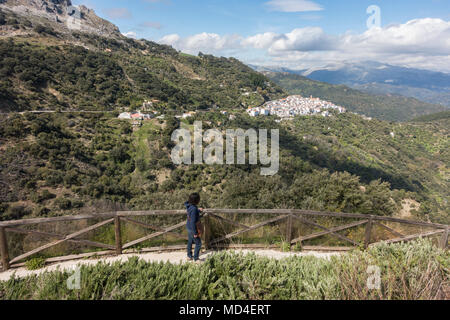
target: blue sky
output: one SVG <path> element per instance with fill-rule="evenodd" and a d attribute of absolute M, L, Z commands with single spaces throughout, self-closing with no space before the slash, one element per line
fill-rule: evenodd
<path fill-rule="evenodd" d="M 272 65 L 280 65 L 301 68 L 357 59 L 366 53 L 362 48 L 363 44 L 372 48 L 367 57 L 379 61 L 433 69 L 441 68 L 437 62 L 443 57 L 448 66 L 443 67 L 446 71 L 450 71 L 450 65 L 448 48 L 435 48 L 435 53 L 427 49 L 411 54 L 412 48 L 422 48 L 427 43 L 417 43 L 417 37 L 426 42 L 430 40 L 421 30 L 438 31 L 438 37 L 448 36 L 450 15 L 450 1 L 446 0 L 345 0 L 340 1 L 330 0 L 190 0 L 73 0 L 74 5 L 82 4 L 94 9 L 98 15 L 116 24 L 123 33 L 133 37 L 144 38 L 169 44 L 182 51 L 195 54 L 199 51 L 228 56 L 235 56 L 249 63 Z M 380 33 L 369 32 L 366 22 L 370 15 L 365 12 L 370 5 L 376 5 L 380 8 L 381 26 Z M 403 43 L 401 49 L 391 40 L 400 38 L 410 38 L 410 43 Z M 353 45 L 360 55 L 351 54 L 350 50 L 343 48 L 343 43 Z M 391 44 L 387 51 L 392 51 L 392 57 L 375 51 L 383 51 L 385 44 Z M 259 35 L 259 40 L 264 39 L 264 43 L 247 40 Z M 430 55 L 435 57 L 436 63 L 428 59 Z M 310 38 L 305 44 L 302 39 Z M 386 38 L 385 33 L 393 38 Z M 374 47 L 379 43 L 379 48 Z"/>

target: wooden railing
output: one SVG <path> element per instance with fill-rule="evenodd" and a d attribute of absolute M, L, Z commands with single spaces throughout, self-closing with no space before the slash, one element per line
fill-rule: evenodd
<path fill-rule="evenodd" d="M 98 255 L 107 255 L 114 254 L 119 255 L 137 245 L 163 235 L 170 234 L 180 239 L 186 239 L 183 235 L 175 231 L 185 226 L 186 210 L 155 210 L 151 211 L 126 211 L 47 218 L 39 218 L 0 222 L 0 251 L 3 270 L 24 265 L 23 261 L 36 254 L 65 242 L 90 246 L 108 250 L 51 258 L 47 259 L 46 262 L 56 262 Z M 367 247 L 375 243 L 372 239 L 372 230 L 374 226 L 379 226 L 391 234 L 392 238 L 383 241 L 390 243 L 408 241 L 422 237 L 427 237 L 439 235 L 439 246 L 447 249 L 448 241 L 449 226 L 441 224 L 379 216 L 359 214 L 339 213 L 289 209 L 269 209 L 265 210 L 255 209 L 208 209 L 204 211 L 203 218 L 205 228 L 204 241 L 206 249 L 219 248 L 256 248 L 262 246 L 254 244 L 235 245 L 228 243 L 231 239 L 253 230 L 286 221 L 285 241 L 290 245 L 301 244 L 305 241 L 330 235 L 350 244 L 352 247 L 339 247 L 303 246 L 307 250 L 347 250 L 356 246 L 362 246 Z M 58 239 L 19 255 L 10 260 L 8 248 L 7 232 L 35 235 Z M 67 235 L 25 229 L 24 226 L 37 225 L 48 223 L 77 221 L 90 219 L 101 219 L 102 221 Z M 78 238 L 81 236 L 109 224 L 114 224 L 115 245 L 102 243 Z M 121 223 L 130 223 L 155 232 L 127 243 L 122 243 Z M 183 216 L 179 223 L 168 227 L 158 227 L 132 218 L 144 216 Z M 229 214 L 248 215 L 268 215 L 273 214 L 277 216 L 251 226 L 246 225 L 225 216 Z M 211 219 L 239 228 L 238 230 L 213 239 L 210 230 Z M 357 220 L 345 225 L 326 227 L 310 219 L 324 217 Z M 388 223 L 398 223 L 405 225 L 429 228 L 431 230 L 408 235 L 386 225 Z M 303 235 L 293 239 L 293 221 L 313 227 L 322 231 Z M 358 227 L 365 225 L 364 239 L 358 242 L 337 232 Z M 180 250 L 186 247 L 182 246 L 157 247 L 142 249 L 140 251 Z"/>

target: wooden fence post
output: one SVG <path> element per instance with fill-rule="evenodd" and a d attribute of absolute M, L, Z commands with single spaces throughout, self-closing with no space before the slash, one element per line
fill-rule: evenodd
<path fill-rule="evenodd" d="M 442 249 L 446 249 L 447 247 L 448 242 L 449 228 L 446 228 L 446 229 L 443 234 L 441 238 L 440 245 Z"/>
<path fill-rule="evenodd" d="M 2 262 L 3 270 L 5 271 L 9 269 L 9 257 L 7 241 L 5 229 L 4 227 L 0 227 L 0 253 L 2 258 Z"/>
<path fill-rule="evenodd" d="M 117 255 L 121 255 L 122 253 L 122 245 L 121 232 L 121 228 L 120 217 L 118 216 L 116 216 L 114 221 L 115 227 L 115 235 L 116 249 L 116 253 Z"/>
<path fill-rule="evenodd" d="M 204 235 L 205 249 L 208 250 L 210 249 L 210 238 L 211 234 L 210 223 L 210 217 L 207 215 L 205 215 L 204 218 Z"/>
<path fill-rule="evenodd" d="M 287 218 L 286 235 L 286 241 L 289 245 L 291 248 L 292 236 L 292 224 L 293 222 L 292 215 L 289 215 Z"/>
<path fill-rule="evenodd" d="M 365 238 L 364 247 L 367 248 L 368 248 L 369 245 L 371 240 L 371 235 L 373 223 L 373 216 L 371 215 L 368 222 L 367 223 L 365 233 Z"/>

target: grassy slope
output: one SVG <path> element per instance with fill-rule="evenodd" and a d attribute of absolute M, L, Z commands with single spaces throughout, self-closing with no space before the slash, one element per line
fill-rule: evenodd
<path fill-rule="evenodd" d="M 406 121 L 422 115 L 447 110 L 444 106 L 426 103 L 413 98 L 408 98 L 400 96 L 374 95 L 369 94 L 341 85 L 332 85 L 324 82 L 314 81 L 298 75 L 283 73 L 266 72 L 265 74 L 275 82 L 286 90 L 291 94 L 301 94 L 299 95 L 318 97 L 346 107 L 350 111 L 376 118 L 391 121 Z"/>

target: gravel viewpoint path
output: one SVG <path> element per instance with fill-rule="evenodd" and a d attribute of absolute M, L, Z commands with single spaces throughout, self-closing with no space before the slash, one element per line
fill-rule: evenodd
<path fill-rule="evenodd" d="M 118 256 L 110 257 L 96 258 L 85 260 L 73 260 L 52 264 L 38 270 L 28 270 L 24 268 L 11 269 L 5 272 L 0 273 L 0 281 L 8 281 L 14 274 L 16 278 L 26 277 L 32 275 L 38 275 L 45 272 L 49 272 L 57 270 L 73 270 L 74 267 L 78 265 L 94 265 L 100 262 L 109 263 L 113 263 L 118 261 L 125 262 L 130 258 L 136 256 L 148 262 L 169 262 L 174 264 L 187 263 L 193 263 L 186 260 L 186 252 L 182 251 L 176 251 L 178 252 L 156 253 L 130 254 L 125 254 Z M 261 256 L 279 259 L 294 256 L 315 256 L 319 258 L 329 259 L 332 255 L 338 255 L 342 253 L 307 252 L 299 252 L 295 253 L 289 252 L 283 252 L 272 250 L 232 250 L 235 252 L 241 252 L 245 254 L 254 253 Z M 202 261 L 215 252 L 205 252 L 200 257 Z"/>

